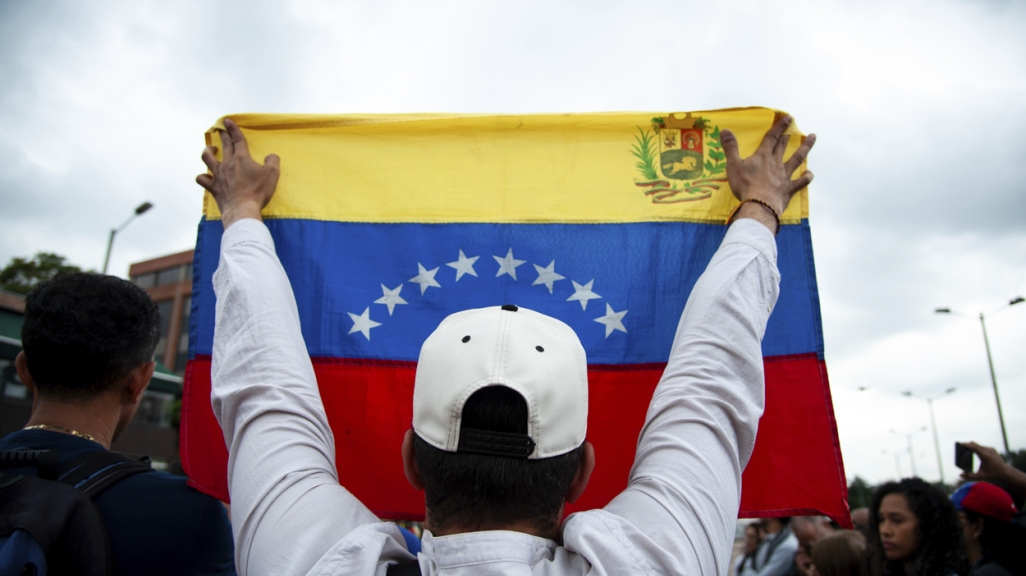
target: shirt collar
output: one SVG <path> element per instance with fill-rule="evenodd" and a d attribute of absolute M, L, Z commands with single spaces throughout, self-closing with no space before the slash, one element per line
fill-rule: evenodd
<path fill-rule="evenodd" d="M 450 568 L 465 565 L 492 562 L 516 562 L 533 565 L 543 560 L 552 558 L 557 545 L 555 541 L 515 531 L 482 531 L 435 537 L 429 531 L 425 531 L 422 538 L 422 553 L 432 558 L 439 568 Z"/>

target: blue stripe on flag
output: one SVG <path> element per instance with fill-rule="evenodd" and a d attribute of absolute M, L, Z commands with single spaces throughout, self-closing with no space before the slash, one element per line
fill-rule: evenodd
<path fill-rule="evenodd" d="M 267 221 L 297 299 L 306 344 L 312 356 L 404 360 L 417 360 L 421 343 L 446 315 L 462 309 L 513 303 L 562 319 L 577 332 L 587 351 L 589 364 L 627 364 L 664 362 L 668 356 L 679 315 L 692 288 L 725 235 L 725 226 L 687 223 L 577 224 L 384 224 L 284 219 Z M 784 226 L 778 236 L 781 295 L 766 332 L 762 351 L 769 356 L 822 352 L 822 341 L 808 225 Z M 190 357 L 212 353 L 214 301 L 211 279 L 218 262 L 222 222 L 205 221 L 200 224 Z"/>

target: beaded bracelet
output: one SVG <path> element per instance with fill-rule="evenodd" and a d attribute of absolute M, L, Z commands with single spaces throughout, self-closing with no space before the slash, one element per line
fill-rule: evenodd
<path fill-rule="evenodd" d="M 726 221 L 726 225 L 730 225 L 734 220 L 741 207 L 747 202 L 754 202 L 764 207 L 771 212 L 775 219 L 776 223 L 776 230 L 774 234 L 779 232 L 781 224 L 780 217 L 776 210 L 766 202 L 756 198 L 747 198 L 749 199 L 742 200 L 730 213 Z"/>

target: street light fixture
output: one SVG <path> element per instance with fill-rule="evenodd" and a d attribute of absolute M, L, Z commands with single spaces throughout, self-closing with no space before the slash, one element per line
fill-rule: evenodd
<path fill-rule="evenodd" d="M 890 432 L 899 435 L 906 435 L 908 446 L 908 451 L 912 476 L 914 477 L 918 476 L 916 469 L 915 458 L 912 441 L 912 434 L 918 432 L 923 432 L 927 430 L 927 426 L 922 428 L 905 433 L 899 432 L 894 429 L 890 429 Z"/>
<path fill-rule="evenodd" d="M 900 452 L 894 451 L 896 470 L 897 475 L 896 479 L 899 480 L 902 478 L 901 466 L 900 461 Z M 882 453 L 886 454 L 893 453 L 886 449 L 882 449 Z"/>
<path fill-rule="evenodd" d="M 153 204 L 149 202 L 145 202 L 136 208 L 133 214 L 123 223 L 118 227 L 114 229 L 111 229 L 103 268 L 103 274 L 107 273 L 113 243 L 116 234 L 121 231 L 132 221 L 137 217 L 141 215 L 153 207 Z"/>
<path fill-rule="evenodd" d="M 945 483 L 943 468 L 943 464 L 934 413 L 932 406 L 932 401 L 942 396 L 955 392 L 956 388 L 952 387 L 942 392 L 929 397 L 925 397 L 916 395 L 911 391 L 905 391 L 901 393 L 905 396 L 925 399 L 928 404 L 935 448 L 937 460 L 941 483 Z"/>
<path fill-rule="evenodd" d="M 1010 449 L 997 383 L 985 322 L 985 316 L 991 316 L 1006 308 L 1026 301 L 1021 295 L 1012 299 L 1006 304 L 987 314 L 980 312 L 979 317 L 983 334 L 989 369 L 998 412 L 1005 452 L 1006 454 L 1010 454 Z M 934 313 L 941 314 L 947 314 L 963 316 L 954 312 L 949 308 L 937 308 Z"/>

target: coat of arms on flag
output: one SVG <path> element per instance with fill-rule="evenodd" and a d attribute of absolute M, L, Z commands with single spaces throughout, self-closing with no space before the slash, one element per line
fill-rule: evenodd
<path fill-rule="evenodd" d="M 414 371 L 421 343 L 445 316 L 461 309 L 515 303 L 563 320 L 577 332 L 589 356 L 589 436 L 600 462 L 586 493 L 570 511 L 602 506 L 626 486 L 637 437 L 688 294 L 725 234 L 724 219 L 736 203 L 726 182 L 719 128 L 732 128 L 744 154 L 751 153 L 777 115 L 773 110 L 754 108 L 688 113 L 507 116 L 467 115 L 304 116 L 234 115 L 256 157 L 273 152 L 281 157 L 281 180 L 264 217 L 295 293 L 305 340 L 335 439 L 340 481 L 374 511 L 389 518 L 422 518 L 424 498 L 405 482 L 398 450 L 404 433 L 411 425 Z M 823 513 L 843 521 L 847 516 L 846 489 L 826 377 L 805 191 L 801 192 L 784 214 L 778 239 L 781 294 L 763 340 L 768 398 L 754 453 L 745 472 L 741 515 L 763 516 Z M 214 310 L 211 279 L 218 262 L 222 228 L 215 203 L 208 196 L 197 242 L 192 322 L 181 439 L 183 463 L 195 487 L 227 500 L 225 446 L 210 407 L 210 371 Z M 402 177 L 396 177 L 395 158 L 403 158 Z"/>

